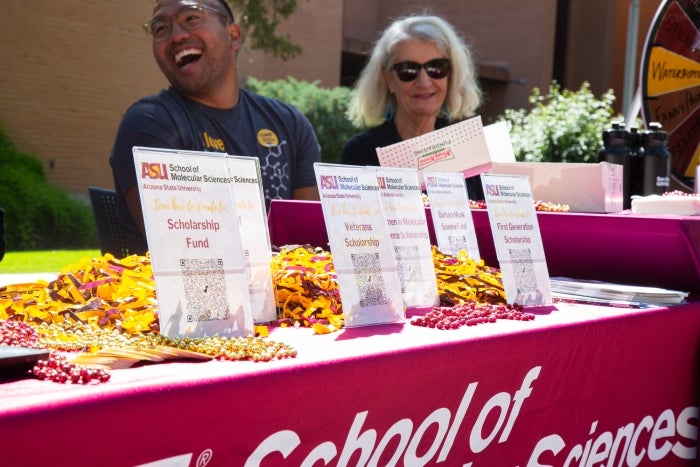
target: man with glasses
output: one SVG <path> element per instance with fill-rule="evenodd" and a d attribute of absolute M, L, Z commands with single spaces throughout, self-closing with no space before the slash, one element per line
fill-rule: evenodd
<path fill-rule="evenodd" d="M 242 32 L 225 0 L 156 0 L 152 18 L 142 25 L 152 41 L 154 59 L 171 85 L 155 95 L 142 98 L 127 110 L 118 129 L 110 160 L 116 189 L 119 196 L 117 208 L 135 253 L 144 253 L 148 250 L 132 151 L 133 146 L 189 150 L 223 152 L 234 155 L 259 157 L 266 203 L 275 198 L 290 199 L 318 199 L 313 163 L 320 161 L 320 150 L 317 138 L 308 120 L 294 107 L 253 93 L 240 87 L 236 59 L 242 42 Z"/>
<path fill-rule="evenodd" d="M 480 104 L 481 95 L 470 50 L 452 26 L 443 18 L 432 15 L 411 15 L 397 20 L 388 26 L 377 41 L 368 61 L 357 82 L 349 107 L 348 116 L 355 126 L 366 130 L 352 137 L 345 145 L 341 155 L 341 163 L 356 165 L 380 165 L 375 148 L 388 146 L 404 140 L 422 135 L 472 116 Z M 479 177 L 470 177 L 466 182 L 470 200 L 484 199 Z"/>

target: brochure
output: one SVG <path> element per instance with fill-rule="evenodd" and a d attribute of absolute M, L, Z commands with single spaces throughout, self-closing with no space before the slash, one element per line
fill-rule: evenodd
<path fill-rule="evenodd" d="M 491 168 L 492 162 L 487 142 L 484 133 L 480 115 L 434 131 L 387 146 L 376 149 L 380 166 L 412 168 L 419 170 L 420 183 L 424 184 L 423 175 L 424 170 L 440 172 L 458 172 L 467 177 L 483 172 Z"/>
<path fill-rule="evenodd" d="M 568 300 L 579 301 L 596 300 L 603 304 L 609 304 L 613 305 L 625 303 L 631 305 L 673 305 L 683 303 L 689 294 L 685 292 L 653 287 L 626 285 L 600 281 L 556 277 L 551 279 L 551 288 L 554 297 Z"/>

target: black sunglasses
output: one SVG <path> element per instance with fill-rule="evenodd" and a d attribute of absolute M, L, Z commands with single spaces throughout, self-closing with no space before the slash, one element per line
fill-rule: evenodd
<path fill-rule="evenodd" d="M 431 60 L 423 64 L 411 61 L 405 61 L 394 64 L 392 68 L 396 73 L 400 81 L 405 82 L 409 82 L 415 80 L 419 75 L 421 68 L 425 68 L 427 75 L 432 79 L 444 79 L 449 73 L 451 66 L 449 59 L 443 58 Z"/>

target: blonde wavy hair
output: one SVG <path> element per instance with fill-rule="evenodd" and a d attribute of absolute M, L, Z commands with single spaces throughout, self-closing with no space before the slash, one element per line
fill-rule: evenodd
<path fill-rule="evenodd" d="M 382 70 L 389 71 L 392 65 L 391 58 L 397 44 L 412 39 L 435 43 L 451 62 L 447 96 L 444 104 L 443 115 L 451 122 L 471 117 L 480 104 L 482 95 L 476 76 L 475 67 L 469 47 L 456 31 L 446 20 L 434 15 L 413 15 L 403 17 L 395 21 L 385 29 L 376 43 L 367 64 L 361 73 L 355 85 L 347 113 L 348 118 L 358 129 L 380 125 L 385 119 L 387 114 L 393 111 L 396 103 L 382 75 Z"/>

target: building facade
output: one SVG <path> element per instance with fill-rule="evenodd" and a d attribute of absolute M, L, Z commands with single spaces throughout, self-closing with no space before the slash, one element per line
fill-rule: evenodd
<path fill-rule="evenodd" d="M 379 32 L 394 18 L 410 12 L 426 11 L 442 15 L 454 24 L 473 48 L 486 99 L 480 111 L 485 121 L 491 121 L 506 109 L 526 107 L 533 88 L 546 89 L 553 78 L 567 88 L 576 89 L 587 80 L 597 95 L 612 88 L 619 100 L 622 95 L 629 0 L 493 0 L 489 2 L 442 0 L 300 0 L 294 16 L 283 22 L 279 30 L 304 49 L 301 55 L 285 62 L 258 51 L 243 50 L 240 56 L 241 76 L 268 80 L 292 77 L 330 87 L 352 83 Z M 0 56 L 6 68 L 0 76 L 0 124 L 22 151 L 38 156 L 43 162 L 48 179 L 69 192 L 85 195 L 89 185 L 112 187 L 111 173 L 107 159 L 119 121 L 130 104 L 143 95 L 155 93 L 167 85 L 153 59 L 150 42 L 140 26 L 151 15 L 153 0 L 63 0 L 57 3 L 46 0 L 4 0 L 6 23 L 0 30 Z M 660 0 L 641 0 L 638 40 L 638 57 Z"/>

